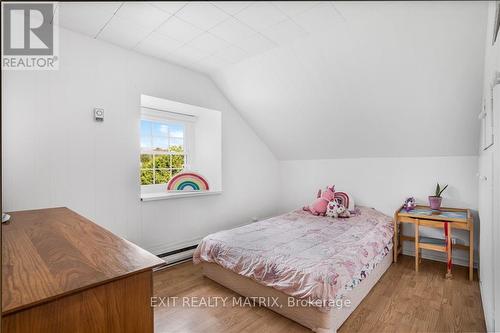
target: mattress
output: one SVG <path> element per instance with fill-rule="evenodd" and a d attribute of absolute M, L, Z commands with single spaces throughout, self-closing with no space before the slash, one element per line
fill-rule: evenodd
<path fill-rule="evenodd" d="M 358 207 L 356 213 L 350 218 L 342 219 L 314 216 L 307 212 L 298 210 L 259 222 L 209 235 L 201 241 L 193 256 L 194 263 L 214 263 L 229 271 L 250 279 L 261 285 L 275 289 L 282 293 L 308 302 L 321 311 L 327 311 L 350 291 L 368 277 L 373 270 L 386 256 L 392 249 L 393 226 L 392 218 L 368 207 Z"/>
<path fill-rule="evenodd" d="M 357 307 L 390 266 L 392 262 L 393 254 L 392 249 L 370 273 L 367 277 L 360 282 L 354 289 L 347 292 L 344 296 L 349 302 L 349 306 L 337 307 L 332 308 L 328 311 L 321 311 L 315 307 L 305 306 L 298 302 L 293 302 L 289 306 L 291 297 L 278 290 L 260 284 L 251 279 L 235 273 L 226 269 L 219 265 L 212 263 L 202 263 L 204 275 L 214 281 L 238 293 L 243 296 L 254 299 L 264 299 L 264 303 L 257 301 L 260 305 L 265 306 L 272 310 L 309 328 L 318 333 L 335 333 L 350 315 Z M 278 300 L 276 303 L 267 301 L 268 299 Z"/>

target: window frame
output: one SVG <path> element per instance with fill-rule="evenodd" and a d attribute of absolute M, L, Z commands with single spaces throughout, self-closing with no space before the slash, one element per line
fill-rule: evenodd
<path fill-rule="evenodd" d="M 184 129 L 183 138 L 183 146 L 184 152 L 182 153 L 156 150 L 152 148 L 144 148 L 140 145 L 139 164 L 139 183 L 141 187 L 141 194 L 152 193 L 166 192 L 166 183 L 142 185 L 140 176 L 142 170 L 150 170 L 141 168 L 140 158 L 142 154 L 152 155 L 153 161 L 153 178 L 156 172 L 155 169 L 168 170 L 171 172 L 175 169 L 180 171 L 191 169 L 194 153 L 194 149 L 193 145 L 194 141 L 194 124 L 196 121 L 196 116 L 191 114 L 174 112 L 166 110 L 162 110 L 143 106 L 141 108 L 140 124 L 144 120 L 168 124 L 178 124 L 183 125 Z M 167 155 L 171 156 L 170 158 L 175 155 L 184 155 L 184 169 L 172 168 L 154 168 L 154 158 L 158 155 Z M 139 137 L 143 136 L 140 133 Z M 168 137 L 170 141 L 170 134 Z"/>

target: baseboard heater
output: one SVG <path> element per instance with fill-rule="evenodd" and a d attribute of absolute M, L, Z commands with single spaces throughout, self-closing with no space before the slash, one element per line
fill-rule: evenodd
<path fill-rule="evenodd" d="M 174 250 L 164 253 L 157 255 L 157 256 L 165 261 L 166 265 L 167 266 L 186 261 L 192 258 L 194 252 L 197 246 L 197 245 L 198 244 L 186 247 L 179 249 Z"/>

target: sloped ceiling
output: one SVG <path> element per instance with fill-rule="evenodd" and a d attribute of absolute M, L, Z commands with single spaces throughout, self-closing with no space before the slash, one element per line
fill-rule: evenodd
<path fill-rule="evenodd" d="M 361 157 L 477 155 L 479 143 L 479 123 L 477 116 L 481 109 L 483 67 L 487 6 L 485 2 L 343 3 L 334 2 L 334 7 L 323 3 L 309 10 L 312 31 L 305 37 L 213 73 L 214 80 L 279 159 L 307 159 Z"/>
<path fill-rule="evenodd" d="M 482 84 L 487 10 L 487 2 L 339 2 L 333 1 L 185 2 L 137 2 L 79 3 L 61 2 L 57 9 L 61 26 L 119 46 L 206 73 L 210 76 L 279 159 L 305 159 L 355 157 L 476 155 L 479 147 L 479 122 L 476 115 L 481 111 Z"/>

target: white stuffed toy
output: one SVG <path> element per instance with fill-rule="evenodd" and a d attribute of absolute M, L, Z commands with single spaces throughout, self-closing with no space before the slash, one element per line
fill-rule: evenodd
<path fill-rule="evenodd" d="M 346 218 L 350 217 L 350 212 L 341 204 L 337 202 L 339 201 L 333 200 L 328 203 L 327 207 L 326 216 L 336 218 Z"/>
<path fill-rule="evenodd" d="M 343 205 L 339 205 L 339 207 L 337 209 L 337 213 L 339 218 L 349 218 L 351 215 L 349 210 Z"/>
<path fill-rule="evenodd" d="M 327 206 L 327 210 L 325 215 L 329 217 L 337 218 L 338 216 L 338 212 L 337 212 L 339 205 L 337 201 L 333 200 L 329 202 Z"/>

